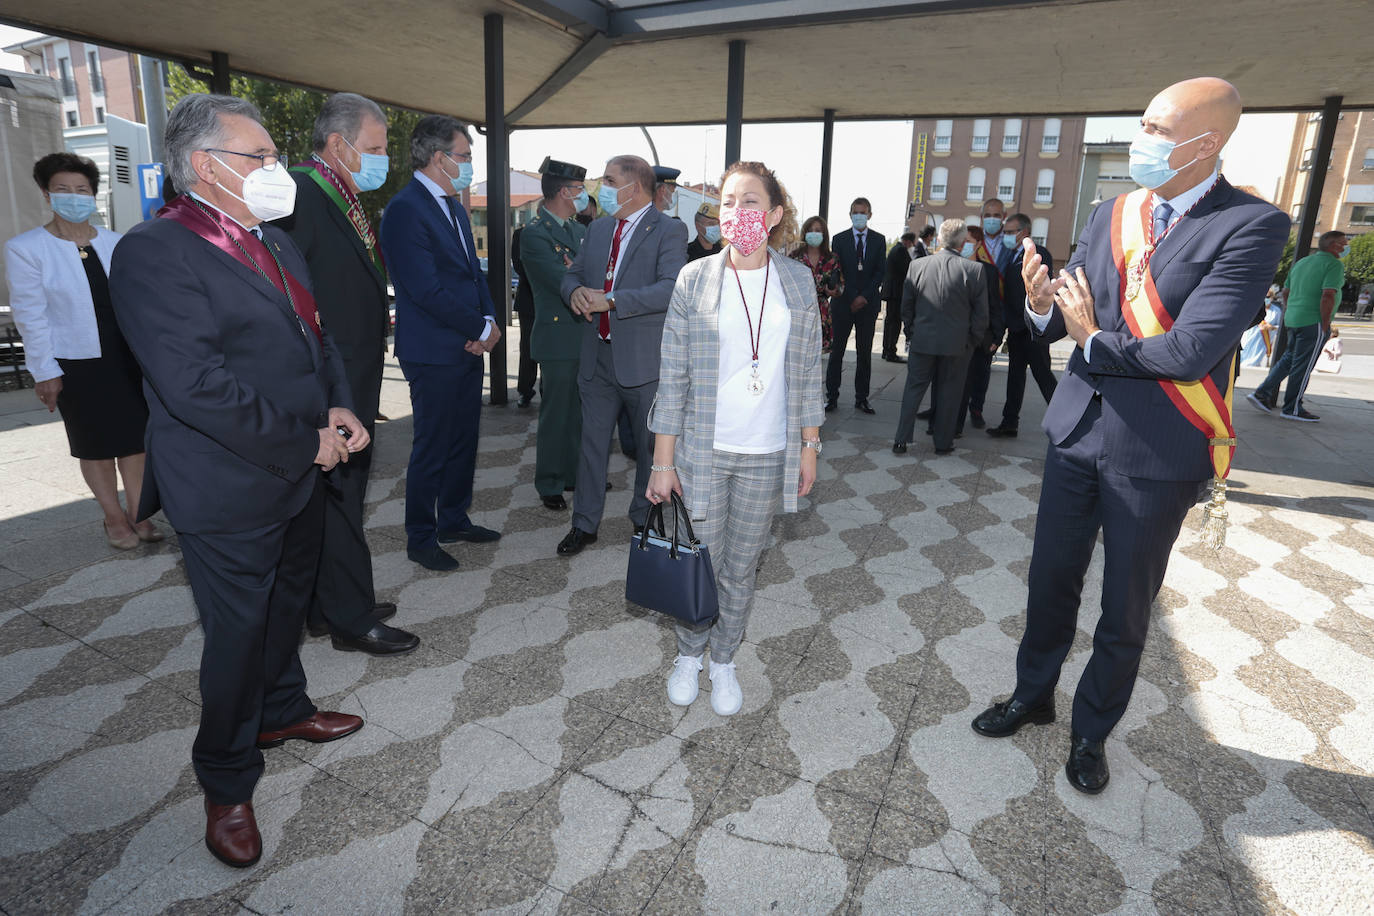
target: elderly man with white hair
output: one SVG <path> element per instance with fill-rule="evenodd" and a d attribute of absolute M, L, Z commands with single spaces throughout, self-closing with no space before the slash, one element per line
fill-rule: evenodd
<path fill-rule="evenodd" d="M 965 375 L 974 347 L 980 342 L 989 322 L 986 283 L 980 264 L 961 257 L 960 249 L 968 234 L 963 220 L 947 219 L 938 228 L 939 249 L 934 256 L 914 260 L 908 270 L 903 288 L 901 313 L 904 329 L 910 342 L 906 384 L 893 449 L 894 454 L 905 454 L 913 433 L 917 409 L 933 379 L 936 384 L 933 425 L 935 454 L 951 454 Z"/>

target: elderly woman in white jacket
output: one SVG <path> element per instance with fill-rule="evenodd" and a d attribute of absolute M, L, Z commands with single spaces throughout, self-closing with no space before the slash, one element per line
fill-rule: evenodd
<path fill-rule="evenodd" d="M 739 162 L 728 168 L 722 182 L 721 228 L 728 245 L 721 253 L 689 263 L 678 276 L 664 327 L 659 387 L 648 425 L 656 435 L 653 467 L 646 495 L 655 504 L 681 493 L 712 559 L 719 594 L 719 615 L 710 627 L 677 627 L 678 654 L 666 688 L 670 702 L 686 707 L 696 699 L 704 654 L 709 643 L 712 710 L 723 717 L 739 712 L 743 699 L 733 663 L 752 609 L 756 569 L 776 510 L 795 511 L 816 480 L 823 410 L 820 318 L 811 270 L 768 248 L 785 233 L 792 215 L 786 195 L 771 171 L 758 162 Z"/>
<path fill-rule="evenodd" d="M 34 179 L 53 212 L 52 220 L 5 243 L 6 276 L 14 321 L 24 341 L 26 363 L 40 400 L 49 411 L 60 410 L 73 457 L 79 458 L 82 474 L 104 513 L 103 530 L 110 545 L 123 550 L 164 537 L 151 522 L 135 523 L 144 470 L 144 432 L 148 414 L 142 391 L 142 375 L 116 323 L 108 289 L 107 270 L 120 235 L 90 224 L 100 177 L 97 167 L 89 160 L 66 152 L 46 155 L 34 166 Z M 120 505 L 117 478 L 122 477 L 129 507 Z"/>

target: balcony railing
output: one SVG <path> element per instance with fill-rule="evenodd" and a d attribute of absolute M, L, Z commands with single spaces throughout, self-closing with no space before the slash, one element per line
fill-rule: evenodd
<path fill-rule="evenodd" d="M 77 95 L 75 80 L 71 77 L 63 75 L 60 79 L 63 96 L 67 98 L 71 98 Z"/>
<path fill-rule="evenodd" d="M 1014 153 L 1019 152 L 1020 140 L 1019 134 L 1014 136 L 1004 136 L 1002 144 L 1002 152 L 1009 153 Z"/>
<path fill-rule="evenodd" d="M 99 94 L 104 92 L 103 76 L 98 73 L 90 73 L 90 83 L 92 94 Z"/>
<path fill-rule="evenodd" d="M 1045 136 L 1042 142 L 1042 152 L 1053 153 L 1059 151 L 1059 136 Z"/>
<path fill-rule="evenodd" d="M 972 139 L 972 150 L 976 152 L 984 152 L 988 151 L 989 145 L 989 136 L 974 136 Z"/>

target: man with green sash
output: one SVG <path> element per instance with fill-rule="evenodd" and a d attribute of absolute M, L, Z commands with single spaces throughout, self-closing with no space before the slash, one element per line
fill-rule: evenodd
<path fill-rule="evenodd" d="M 386 270 L 377 237 L 356 194 L 376 189 L 384 183 L 388 170 L 386 117 L 378 105 L 358 94 L 338 93 L 327 99 L 316 120 L 312 136 L 313 156 L 290 170 L 297 187 L 295 212 L 280 224 L 292 237 L 309 264 L 321 318 L 340 351 L 360 422 L 372 434 L 377 416 L 389 320 Z M 330 634 L 335 649 L 385 655 L 408 653 L 418 647 L 419 637 L 383 623 L 397 611 L 395 603 L 376 601 L 370 553 L 363 527 L 364 499 L 372 455 L 370 447 L 326 475 L 325 526 L 319 570 L 306 624 L 312 635 Z"/>
<path fill-rule="evenodd" d="M 568 508 L 563 492 L 574 488 L 581 439 L 581 406 L 577 378 L 584 325 L 564 302 L 559 289 L 567 269 L 580 250 L 586 228 L 574 217 L 589 204 L 584 182 L 585 168 L 546 158 L 541 167 L 542 204 L 535 219 L 521 233 L 519 253 L 534 296 L 535 318 L 531 332 L 531 355 L 540 365 L 540 406 L 536 452 L 535 485 L 545 507 L 558 511 Z"/>

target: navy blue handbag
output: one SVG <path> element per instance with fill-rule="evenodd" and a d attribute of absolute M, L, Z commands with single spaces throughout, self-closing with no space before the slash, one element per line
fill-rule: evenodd
<path fill-rule="evenodd" d="M 668 537 L 664 521 L 664 507 L 661 502 L 650 509 L 642 535 L 632 536 L 626 580 L 626 599 L 645 608 L 669 615 L 686 625 L 699 626 L 712 622 L 718 614 L 717 586 L 708 550 L 695 538 L 688 511 L 680 496 L 675 492 L 671 495 L 674 517 L 672 537 Z M 686 543 L 679 541 L 679 523 L 685 524 L 687 539 Z"/>

